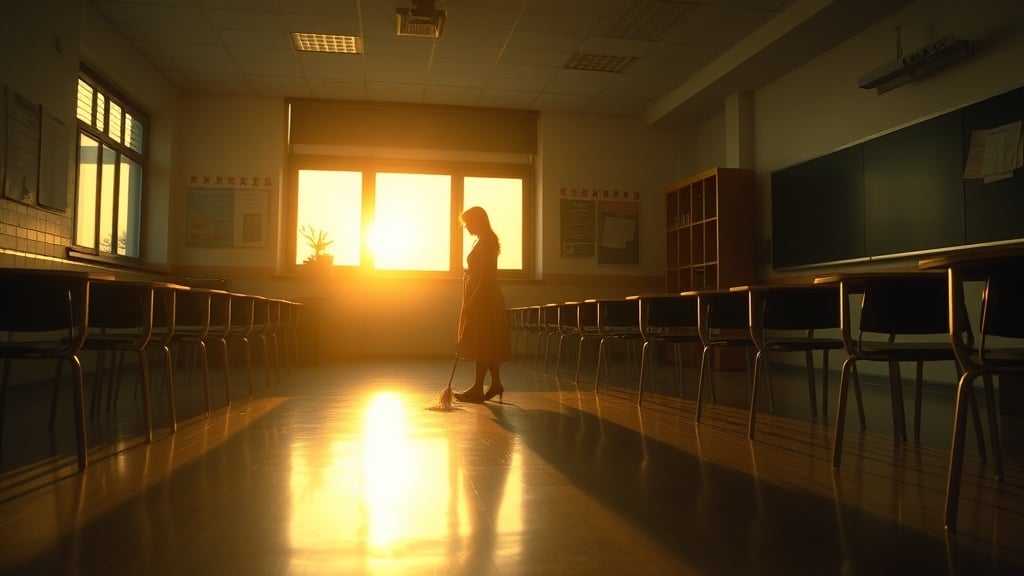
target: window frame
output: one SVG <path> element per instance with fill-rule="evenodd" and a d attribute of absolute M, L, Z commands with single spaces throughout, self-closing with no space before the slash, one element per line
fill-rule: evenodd
<path fill-rule="evenodd" d="M 101 94 L 105 101 L 103 110 L 104 118 L 102 130 L 96 127 L 95 117 L 92 123 L 87 123 L 78 118 L 76 110 L 74 209 L 69 255 L 101 260 L 123 266 L 133 267 L 142 265 L 146 242 L 145 225 L 146 204 L 148 193 L 148 160 L 150 125 L 149 117 L 138 105 L 89 66 L 81 64 L 75 84 L 76 102 L 80 80 L 92 87 L 94 102 L 92 108 L 94 115 L 99 111 L 94 100 Z M 79 194 L 81 186 L 81 140 L 84 135 L 98 142 L 101 150 L 105 147 L 113 148 L 115 155 L 113 164 L 114 182 L 110 188 L 113 193 L 110 214 L 106 215 L 111 222 L 111 252 L 102 251 L 102 234 L 101 223 L 105 216 L 102 212 L 102 198 L 99 192 L 103 187 L 101 176 L 97 175 L 94 247 L 90 247 L 79 243 L 77 232 L 79 225 Z M 138 221 L 133 223 L 129 213 L 128 229 L 136 228 L 138 232 L 138 256 L 118 254 L 116 246 L 120 215 L 120 201 L 126 179 L 130 179 L 130 173 L 123 173 L 121 168 L 126 159 L 137 165 L 141 171 L 139 197 Z M 128 115 L 140 124 L 142 133 L 140 145 L 142 153 L 133 149 L 130 142 L 126 144 L 111 137 L 109 116 L 112 103 L 120 108 L 122 135 L 129 130 L 124 120 Z"/>
<path fill-rule="evenodd" d="M 533 166 L 529 164 L 459 161 L 455 160 L 406 160 L 387 158 L 363 158 L 310 155 L 292 155 L 288 166 L 288 220 L 285 256 L 288 270 L 300 273 L 303 265 L 295 262 L 297 253 L 298 175 L 301 170 L 347 171 L 362 173 L 362 233 L 364 237 L 374 216 L 376 174 L 386 172 L 397 173 L 449 175 L 452 179 L 452 194 L 449 245 L 449 269 L 445 271 L 399 270 L 383 270 L 374 268 L 373 258 L 364 239 L 361 245 L 361 260 L 358 266 L 334 265 L 335 273 L 413 276 L 411 277 L 462 277 L 464 272 L 463 245 L 465 236 L 458 218 L 462 211 L 464 177 L 519 178 L 523 183 L 522 202 L 522 239 L 523 245 L 522 270 L 498 269 L 498 277 L 502 279 L 523 279 L 532 277 L 534 266 L 534 239 L 535 235 Z"/>

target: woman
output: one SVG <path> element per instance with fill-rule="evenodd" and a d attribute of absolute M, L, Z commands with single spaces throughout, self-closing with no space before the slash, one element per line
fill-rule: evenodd
<path fill-rule="evenodd" d="M 465 402 L 483 402 L 497 396 L 501 401 L 504 390 L 500 378 L 500 362 L 511 359 L 511 348 L 509 338 L 504 297 L 497 283 L 497 258 L 500 251 L 500 243 L 490 224 L 486 211 L 479 207 L 471 207 L 461 214 L 460 219 L 467 231 L 477 239 L 467 259 L 467 268 L 465 273 L 459 327 L 459 357 L 476 361 L 475 380 L 470 389 L 454 394 L 457 400 Z M 485 392 L 484 385 L 485 375 L 490 374 L 490 386 Z"/>

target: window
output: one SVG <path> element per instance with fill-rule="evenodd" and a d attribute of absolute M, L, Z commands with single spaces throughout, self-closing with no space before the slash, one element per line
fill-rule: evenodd
<path fill-rule="evenodd" d="M 458 215 L 469 206 L 481 206 L 489 213 L 492 226 L 503 244 L 498 263 L 500 271 L 525 271 L 525 204 L 528 182 L 525 168 L 503 169 L 473 165 L 435 166 L 406 171 L 365 168 L 358 170 L 334 169 L 322 167 L 298 168 L 293 180 L 296 184 L 295 264 L 311 261 L 313 250 L 304 233 L 312 230 L 325 232 L 332 242 L 328 247 L 336 266 L 395 271 L 442 272 L 462 270 L 473 241 L 458 222 Z"/>
<path fill-rule="evenodd" d="M 78 159 L 74 243 L 76 248 L 97 255 L 138 259 L 140 255 L 141 223 L 145 157 L 144 141 L 146 120 L 132 106 L 83 70 L 79 78 L 77 102 L 78 136 Z"/>

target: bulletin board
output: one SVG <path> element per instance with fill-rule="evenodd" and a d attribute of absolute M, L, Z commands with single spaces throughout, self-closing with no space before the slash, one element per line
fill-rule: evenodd
<path fill-rule="evenodd" d="M 269 190 L 245 188 L 193 186 L 188 191 L 186 223 L 186 237 L 189 247 L 228 248 L 266 247 L 269 221 Z"/>

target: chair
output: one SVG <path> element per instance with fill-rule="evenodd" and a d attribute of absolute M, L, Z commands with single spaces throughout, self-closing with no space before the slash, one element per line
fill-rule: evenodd
<path fill-rule="evenodd" d="M 254 389 L 250 339 L 256 331 L 256 324 L 257 310 L 265 310 L 262 304 L 263 298 L 258 296 L 239 293 L 230 293 L 227 327 L 224 331 L 224 367 L 227 381 L 231 380 L 228 365 L 228 350 L 233 342 L 241 344 L 244 356 L 249 396 L 250 400 L 254 395 Z M 228 403 L 230 406 L 230 384 L 228 384 Z M 265 314 L 261 314 L 261 321 L 265 321 Z"/>
<path fill-rule="evenodd" d="M 891 272 L 839 275 L 841 337 L 848 355 L 842 367 L 833 450 L 833 469 L 840 467 L 845 423 L 846 401 L 851 374 L 856 379 L 856 364 L 862 361 L 886 362 L 889 366 L 891 399 L 894 434 L 896 438 L 906 439 L 902 384 L 899 369 L 899 362 L 914 362 L 918 366 L 915 399 L 915 418 L 920 422 L 920 393 L 923 362 L 957 361 L 950 335 L 950 309 L 947 280 L 944 274 L 928 272 Z M 855 337 L 851 325 L 849 303 L 851 294 L 861 295 L 860 323 Z M 969 349 L 973 345 L 973 337 L 969 329 L 960 334 Z M 979 424 L 979 449 L 984 456 L 984 447 Z M 822 278 L 815 282 L 828 283 L 835 280 Z M 956 314 L 966 315 L 966 310 L 957 310 Z M 975 422 L 979 422 L 975 405 Z"/>
<path fill-rule="evenodd" d="M 544 305 L 540 306 L 538 313 L 538 323 L 537 350 L 535 358 L 535 369 L 541 358 L 543 351 L 543 366 L 542 370 L 546 372 L 550 347 L 550 340 L 552 336 L 558 333 L 558 303 L 549 303 Z"/>
<path fill-rule="evenodd" d="M 151 348 L 157 348 L 163 357 L 165 368 L 165 384 L 168 404 L 169 426 L 171 432 L 176 431 L 177 427 L 174 389 L 173 388 L 174 381 L 173 364 L 171 352 L 171 347 L 174 338 L 177 312 L 176 308 L 179 292 L 188 291 L 188 287 L 172 284 L 158 283 L 155 288 L 154 297 L 153 324 L 152 335 L 146 345 L 147 350 Z"/>
<path fill-rule="evenodd" d="M 748 432 L 749 437 L 754 438 L 758 396 L 763 374 L 771 388 L 770 372 L 767 368 L 768 353 L 804 352 L 811 416 L 817 417 L 814 352 L 822 351 L 822 417 L 827 419 L 828 401 L 829 352 L 844 348 L 840 337 L 823 337 L 814 333 L 820 330 L 839 329 L 840 323 L 839 289 L 836 285 L 792 285 L 749 286 L 745 288 L 748 293 L 751 337 L 757 349 L 755 359 Z M 859 381 L 855 379 L 854 384 L 861 425 L 864 428 L 864 416 Z"/>
<path fill-rule="evenodd" d="M 636 301 L 625 299 L 601 299 L 596 301 L 597 329 L 599 340 L 599 345 L 594 386 L 597 393 L 602 372 L 602 363 L 607 371 L 608 358 L 607 345 L 612 342 L 617 341 L 629 342 L 634 341 L 638 342 L 642 341 L 639 319 L 639 306 Z M 627 351 L 627 358 L 635 362 L 634 348 L 630 347 Z"/>
<path fill-rule="evenodd" d="M 175 329 L 169 345 L 179 351 L 185 347 L 187 360 L 191 359 L 193 350 L 197 351 L 201 366 L 204 390 L 205 412 L 208 417 L 211 411 L 211 401 L 209 381 L 209 361 L 208 342 L 220 340 L 220 334 L 211 333 L 213 310 L 217 310 L 216 316 L 221 319 L 225 313 L 224 306 L 230 302 L 226 292 L 217 290 L 194 287 L 177 293 L 175 311 Z M 214 297 L 218 300 L 214 306 Z M 219 320 L 218 326 L 224 321 Z"/>
<path fill-rule="evenodd" d="M 88 443 L 85 419 L 84 386 L 81 363 L 78 354 L 85 340 L 88 324 L 88 308 L 91 279 L 100 276 L 87 273 L 0 268 L 0 280 L 3 286 L 3 296 L 0 300 L 0 357 L 3 361 L 3 375 L 0 381 L 0 437 L 2 437 L 3 423 L 10 380 L 11 361 L 19 359 L 54 359 L 59 367 L 66 361 L 71 367 L 78 469 L 84 470 L 88 464 Z M 51 416 L 51 428 L 54 423 Z"/>
<path fill-rule="evenodd" d="M 679 354 L 679 346 L 686 344 L 700 344 L 701 340 L 698 331 L 697 293 L 659 294 L 632 296 L 628 298 L 638 301 L 638 322 L 642 343 L 637 405 L 642 404 L 646 368 L 649 363 L 648 355 L 651 345 L 660 344 L 673 350 L 676 368 L 681 370 L 681 362 Z M 682 375 L 680 371 L 678 378 L 682 386 Z"/>
<path fill-rule="evenodd" d="M 990 436 L 997 479 L 1003 480 L 1004 475 L 1000 437 L 995 404 L 992 378 L 997 375 L 1024 374 L 1024 261 L 1020 257 L 1004 262 L 999 262 L 988 274 L 983 294 L 979 344 L 976 350 L 970 348 L 958 335 L 958 330 L 951 330 L 951 338 L 963 371 L 957 386 L 954 421 L 954 429 L 947 480 L 945 511 L 945 527 L 952 532 L 956 527 L 966 428 L 967 407 L 977 405 L 973 400 L 973 383 L 980 375 L 983 379 Z M 961 271 L 954 265 L 949 268 L 949 286 L 956 299 L 962 300 Z"/>
<path fill-rule="evenodd" d="M 579 336 L 578 322 L 579 308 L 579 302 L 564 302 L 556 305 L 556 328 L 555 332 L 552 336 L 557 335 L 558 339 L 557 346 L 555 368 L 555 376 L 559 376 L 566 341 Z M 545 370 L 547 366 L 547 362 L 545 362 Z"/>
<path fill-rule="evenodd" d="M 151 390 L 147 350 L 154 328 L 154 302 L 158 288 L 162 290 L 161 297 L 166 299 L 168 285 L 151 281 L 119 280 L 93 282 L 90 295 L 89 310 L 89 326 L 82 350 L 95 350 L 97 361 L 95 374 L 96 383 L 93 393 L 93 409 L 96 410 L 101 393 L 104 362 L 107 353 L 133 353 L 138 361 L 139 381 L 143 402 L 142 407 L 147 441 L 152 441 Z M 115 404 L 119 389 L 120 378 L 111 373 L 109 378 L 108 401 L 111 407 Z M 161 337 L 166 337 L 170 321 L 164 316 L 161 320 Z M 169 404 L 169 419 L 173 423 L 175 419 L 172 395 Z M 162 307 L 161 313 L 168 313 L 167 307 Z"/>
<path fill-rule="evenodd" d="M 703 290 L 695 293 L 698 301 L 698 331 L 703 347 L 698 375 L 698 388 L 696 412 L 696 422 L 701 422 L 704 392 L 706 380 L 711 388 L 712 399 L 714 399 L 713 374 L 714 370 L 713 362 L 715 350 L 740 347 L 748 350 L 754 347 L 750 326 L 748 296 L 745 291 L 719 290 Z M 747 358 L 748 371 L 749 375 L 749 358 Z"/>

